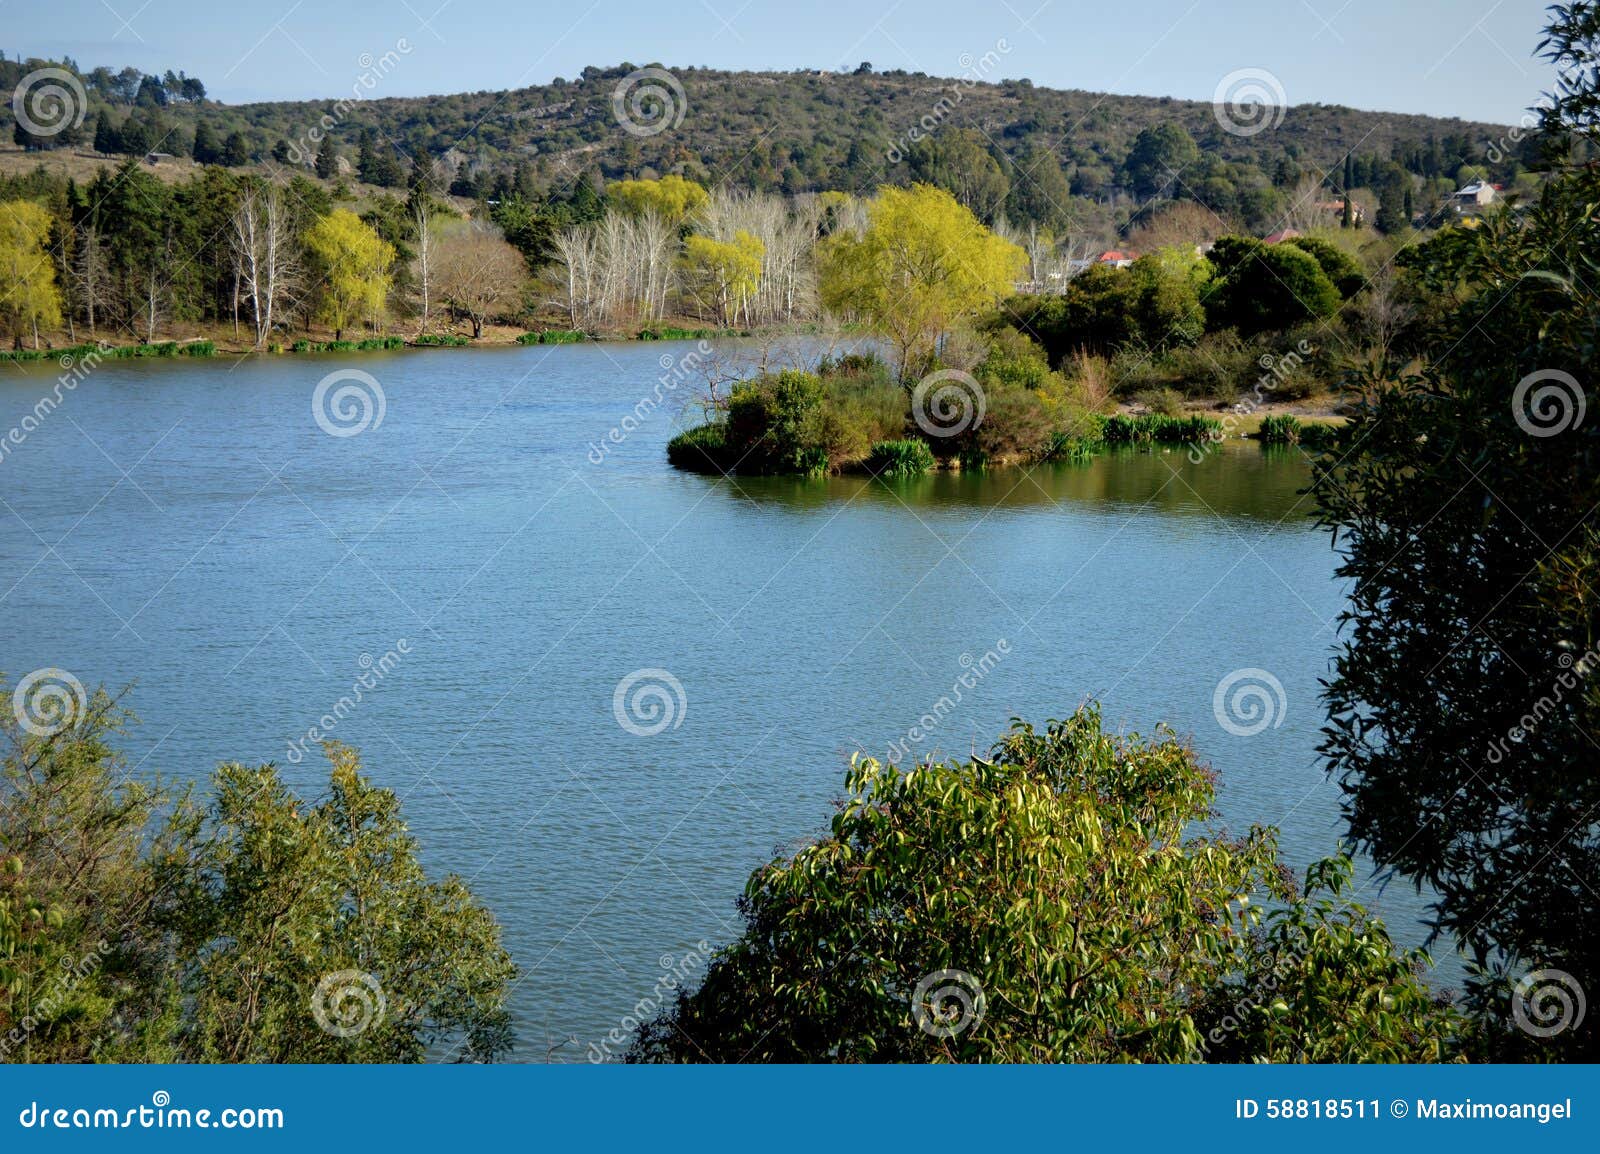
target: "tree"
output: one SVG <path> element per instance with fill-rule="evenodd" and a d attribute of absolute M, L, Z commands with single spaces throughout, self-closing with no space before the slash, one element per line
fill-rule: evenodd
<path fill-rule="evenodd" d="M 1350 299 L 1366 285 L 1366 276 L 1359 261 L 1332 241 L 1314 236 L 1293 237 L 1285 242 L 1312 256 L 1343 298 Z"/>
<path fill-rule="evenodd" d="M 137 779 L 112 745 L 128 717 L 105 693 L 56 701 L 43 732 L 22 729 L 9 710 L 0 719 L 8 750 L 0 767 L 0 1055 L 2 1059 L 32 1061 L 419 1062 L 434 1047 L 473 1060 L 504 1054 L 512 1041 L 503 1002 L 515 972 L 493 918 L 456 877 L 427 878 L 394 795 L 363 778 L 355 751 L 329 743 L 330 789 L 326 797 L 306 802 L 289 791 L 273 768 L 226 764 L 215 772 L 209 802 Z"/>
<path fill-rule="evenodd" d="M 336 209 L 315 221 L 306 234 L 306 243 L 322 274 L 320 317 L 335 330 L 335 339 L 340 341 L 346 328 L 365 318 L 375 329 L 385 307 L 396 250 L 354 213 L 346 209 Z"/>
<path fill-rule="evenodd" d="M 52 224 L 51 214 L 36 202 L 25 200 L 0 201 L 0 315 L 12 337 L 14 347 L 21 348 L 23 332 L 31 332 L 34 349 L 39 347 L 41 326 L 48 329 L 61 324 L 61 295 L 49 246 Z"/>
<path fill-rule="evenodd" d="M 220 156 L 220 163 L 228 167 L 238 167 L 250 163 L 250 156 L 249 149 L 244 136 L 241 132 L 236 131 L 229 134 L 223 145 Z"/>
<path fill-rule="evenodd" d="M 1026 268 L 1026 255 L 1019 247 L 994 235 L 947 191 L 920 184 L 907 189 L 884 186 L 867 209 L 867 225 L 859 234 L 852 230 L 837 231 L 820 245 L 821 293 L 826 307 L 863 317 L 887 335 L 896 348 L 902 381 L 914 380 L 933 362 L 941 336 L 997 303 Z"/>
<path fill-rule="evenodd" d="M 523 291 L 526 285 L 525 266 L 521 257 L 504 239 L 494 227 L 480 222 L 440 230 L 437 242 L 436 275 L 440 299 L 457 314 L 469 320 L 475 340 L 482 335 L 483 326 L 492 318 L 521 310 Z"/>
<path fill-rule="evenodd" d="M 1349 863 L 1334 861 L 1313 868 L 1303 895 L 1277 860 L 1274 833 L 1258 827 L 1239 839 L 1195 830 L 1210 814 L 1215 784 L 1186 747 L 1165 734 L 1152 741 L 1103 733 L 1097 711 L 1087 708 L 1041 732 L 1017 722 L 985 758 L 902 769 L 869 759 L 854 760 L 830 836 L 755 871 L 739 904 L 746 931 L 713 959 L 702 982 L 640 1028 L 629 1056 L 633 1061 L 902 1061 L 1069 1062 L 1136 1061 L 1436 1061 L 1452 1053 L 1461 1024 L 1412 971 L 1421 957 L 1396 950 L 1383 927 L 1345 897 Z"/>
<path fill-rule="evenodd" d="M 1382 364 L 1364 379 L 1351 422 L 1319 467 L 1315 487 L 1322 521 L 1335 528 L 1351 602 L 1327 695 L 1329 714 L 1323 749 L 1342 790 L 1349 832 L 1379 863 L 1434 893 L 1433 922 L 1465 949 L 1479 972 L 1467 991 L 1475 1004 L 1504 1020 L 1519 977 L 1556 973 L 1590 992 L 1600 986 L 1600 901 L 1588 880 L 1600 875 L 1600 776 L 1594 771 L 1600 609 L 1591 589 L 1600 567 L 1600 525 L 1595 519 L 1600 464 L 1593 413 L 1585 420 L 1600 305 L 1589 271 L 1600 256 L 1592 220 L 1600 179 L 1585 167 L 1553 179 L 1522 219 L 1489 217 L 1473 234 L 1449 228 L 1427 247 L 1454 254 L 1444 278 L 1465 281 L 1465 299 L 1429 342 L 1433 350 L 1414 372 Z M 1559 97 L 1565 128 L 1586 142 L 1596 137 L 1593 56 L 1600 9 L 1589 3 L 1554 8 L 1548 42 L 1557 65 L 1581 87 Z M 1588 1061 L 1600 1059 L 1600 1030 L 1593 1015 L 1537 1044 L 1511 1030 L 1500 1042 L 1515 1056 L 1518 1040 L 1542 1055 Z"/>
<path fill-rule="evenodd" d="M 731 327 L 744 311 L 760 283 L 765 245 L 748 231 L 740 230 L 731 241 L 725 242 L 697 234 L 687 238 L 682 259 L 690 291 L 701 299 L 714 302 L 719 323 L 724 327 Z"/>
<path fill-rule="evenodd" d="M 85 224 L 81 229 L 75 252 L 72 273 L 75 300 L 82 308 L 92 337 L 97 336 L 97 319 L 108 302 L 109 281 L 105 248 L 99 232 L 92 224 Z"/>
<path fill-rule="evenodd" d="M 982 134 L 972 129 L 948 128 L 913 144 L 907 156 L 908 166 L 913 180 L 946 190 L 983 223 L 993 225 L 1006 202 L 1010 185 L 1007 177 Z"/>
<path fill-rule="evenodd" d="M 431 205 L 426 191 L 413 193 L 411 213 L 415 236 L 414 244 L 416 281 L 419 309 L 419 333 L 427 333 L 430 318 L 435 267 L 436 233 Z"/>
<path fill-rule="evenodd" d="M 1224 237 L 1214 245 L 1210 258 L 1217 271 L 1205 298 L 1209 327 L 1235 327 L 1244 335 L 1288 328 L 1306 321 L 1332 316 L 1340 308 L 1341 296 L 1313 255 L 1290 244 L 1267 245 L 1250 238 Z"/>
<path fill-rule="evenodd" d="M 284 205 L 281 191 L 273 185 L 250 183 L 242 189 L 232 220 L 232 247 L 237 279 L 249 304 L 257 349 L 264 344 L 277 323 L 279 306 L 290 294 L 299 279 L 298 259 L 288 211 Z"/>
<path fill-rule="evenodd" d="M 1071 223 L 1071 190 L 1057 154 L 1031 142 L 1010 166 L 1008 195 L 1005 208 L 1007 217 L 1014 224 L 1036 224 L 1046 229 L 1063 230 Z"/>
<path fill-rule="evenodd" d="M 708 195 L 704 187 L 679 175 L 670 174 L 658 180 L 629 180 L 613 182 L 609 185 L 606 195 L 608 201 L 619 210 L 637 215 L 654 210 L 668 221 L 675 223 L 683 220 L 705 203 Z"/>
<path fill-rule="evenodd" d="M 224 147 L 218 142 L 215 132 L 207 120 L 202 119 L 197 122 L 191 154 L 196 162 L 202 164 L 223 163 Z"/>
<path fill-rule="evenodd" d="M 1165 192 L 1185 169 L 1200 159 L 1199 149 L 1192 137 L 1182 125 L 1170 121 L 1142 129 L 1135 139 L 1124 165 L 1125 181 L 1137 197 L 1143 199 Z"/>
<path fill-rule="evenodd" d="M 321 144 L 316 158 L 314 170 L 316 175 L 322 179 L 331 179 L 338 174 L 338 156 L 337 147 L 331 139 L 325 139 Z"/>

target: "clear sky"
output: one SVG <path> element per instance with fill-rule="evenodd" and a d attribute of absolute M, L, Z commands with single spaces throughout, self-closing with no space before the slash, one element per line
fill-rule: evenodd
<path fill-rule="evenodd" d="M 999 63 L 984 79 L 1028 78 L 1043 86 L 1211 100 L 1224 76 L 1241 69 L 1264 69 L 1276 77 L 1289 103 L 1314 102 L 1512 122 L 1550 85 L 1551 70 L 1532 56 L 1543 19 L 1543 0 L 763 0 L 283 0 L 0 0 L 0 45 L 9 57 L 70 55 L 83 67 L 133 65 L 148 71 L 182 70 L 202 78 L 212 96 L 227 102 L 347 95 L 367 56 L 380 57 L 404 38 L 410 49 L 373 96 L 515 88 L 575 74 L 585 65 L 702 65 L 733 69 L 837 68 L 861 63 L 953 77 L 993 52 Z"/>

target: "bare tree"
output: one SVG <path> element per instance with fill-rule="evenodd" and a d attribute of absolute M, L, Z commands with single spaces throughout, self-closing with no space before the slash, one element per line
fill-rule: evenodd
<path fill-rule="evenodd" d="M 431 212 L 425 194 L 418 197 L 413 216 L 416 230 L 416 266 L 420 311 L 420 333 L 427 332 L 430 316 L 430 298 L 436 241 Z"/>
<path fill-rule="evenodd" d="M 278 189 L 272 185 L 245 186 L 233 217 L 232 249 L 236 275 L 250 306 L 256 347 L 260 347 L 273 330 L 279 304 L 287 298 L 298 275 L 297 261 L 292 240 L 289 217 Z"/>
<path fill-rule="evenodd" d="M 434 270 L 440 297 L 455 313 L 469 320 L 474 338 L 480 337 L 486 321 L 511 311 L 519 311 L 526 280 L 524 261 L 518 251 L 505 241 L 497 228 L 482 222 L 472 222 L 455 229 L 441 230 L 435 240 Z"/>
<path fill-rule="evenodd" d="M 107 303 L 110 281 L 104 243 L 98 231 L 92 225 L 86 225 L 81 229 L 73 269 L 74 296 L 84 312 L 91 337 L 97 337 L 97 317 Z"/>

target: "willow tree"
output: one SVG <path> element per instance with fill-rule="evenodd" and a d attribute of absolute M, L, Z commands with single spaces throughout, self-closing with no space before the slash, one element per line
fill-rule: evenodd
<path fill-rule="evenodd" d="M 1000 301 L 1026 269 L 1026 253 L 1019 247 L 995 235 L 949 193 L 920 183 L 908 189 L 883 187 L 868 207 L 864 229 L 837 231 L 820 245 L 821 291 L 824 304 L 833 311 L 862 317 L 889 338 L 896 350 L 902 380 L 913 380 L 933 365 L 944 336 Z"/>
<path fill-rule="evenodd" d="M 323 279 L 319 315 L 335 332 L 335 339 L 342 339 L 344 330 L 365 318 L 375 329 L 383 313 L 392 279 L 395 249 L 354 213 L 345 209 L 336 209 L 315 222 L 307 232 L 306 243 L 318 263 Z"/>
<path fill-rule="evenodd" d="M 14 344 L 20 348 L 23 331 L 31 332 L 34 348 L 39 347 L 39 329 L 61 325 L 61 296 L 48 246 L 51 228 L 51 217 L 48 211 L 34 201 L 14 200 L 0 203 L 0 313 L 12 335 Z"/>

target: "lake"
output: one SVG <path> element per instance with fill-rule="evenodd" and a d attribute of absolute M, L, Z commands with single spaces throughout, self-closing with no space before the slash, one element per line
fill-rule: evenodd
<path fill-rule="evenodd" d="M 375 685 L 330 735 L 362 748 L 368 773 L 399 793 L 430 869 L 458 871 L 497 915 L 523 974 L 513 997 L 521 1060 L 579 1060 L 703 940 L 717 946 L 739 932 L 734 901 L 751 869 L 826 828 L 851 750 L 962 755 L 986 747 L 1014 714 L 1041 722 L 1096 697 L 1110 726 L 1147 731 L 1168 722 L 1219 771 L 1222 818 L 1237 831 L 1256 821 L 1281 825 L 1284 853 L 1298 867 L 1334 848 L 1339 795 L 1317 767 L 1318 677 L 1326 674 L 1342 595 L 1328 538 L 1309 521 L 1302 458 L 1241 443 L 1197 466 L 1178 451 L 1107 455 L 1086 464 L 899 481 L 706 478 L 670 470 L 663 455 L 686 384 L 632 425 L 636 405 L 691 344 L 617 344 L 101 364 L 0 461 L 0 601 L 7 620 L 0 664 L 13 680 L 46 665 L 113 688 L 136 682 L 129 701 L 142 720 L 126 746 L 139 770 L 200 779 L 220 760 L 277 761 L 296 789 L 320 792 L 327 767 L 306 734 L 364 672 Z M 345 368 L 370 374 L 383 390 L 382 418 L 355 436 L 329 436 L 312 412 L 318 381 Z M 0 368 L 0 433 L 20 424 L 60 370 Z M 1269 719 L 1213 711 L 1218 684 L 1241 670 L 1237 689 L 1266 683 Z M 1417 898 L 1395 886 L 1378 901 L 1402 941 L 1420 941 Z"/>

